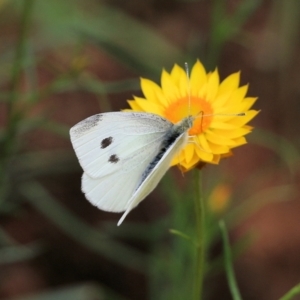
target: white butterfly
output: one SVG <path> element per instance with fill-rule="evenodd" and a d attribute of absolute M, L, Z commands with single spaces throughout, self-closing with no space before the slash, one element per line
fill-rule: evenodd
<path fill-rule="evenodd" d="M 157 185 L 168 169 L 173 157 L 188 143 L 188 131 L 193 125 L 194 117 L 190 116 L 175 124 L 155 114 L 134 112 L 111 112 L 92 116 L 80 122 L 71 128 L 70 133 L 72 144 L 84 172 L 82 178 L 82 190 L 87 198 L 92 204 L 105 211 L 116 212 L 124 212 L 118 223 L 118 227 L 122 223 L 127 214 L 143 200 Z"/>

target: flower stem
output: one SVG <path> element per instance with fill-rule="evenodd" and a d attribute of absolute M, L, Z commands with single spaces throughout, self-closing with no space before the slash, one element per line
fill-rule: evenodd
<path fill-rule="evenodd" d="M 195 203 L 196 221 L 196 256 L 194 284 L 194 300 L 202 299 L 203 287 L 204 274 L 205 266 L 205 206 L 203 197 L 202 192 L 202 182 L 201 173 L 198 169 L 194 173 L 194 183 L 195 195 L 194 199 Z"/>

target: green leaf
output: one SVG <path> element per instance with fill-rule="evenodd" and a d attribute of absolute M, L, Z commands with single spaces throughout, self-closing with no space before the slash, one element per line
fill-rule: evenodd
<path fill-rule="evenodd" d="M 298 284 L 294 287 L 287 293 L 282 297 L 278 300 L 292 300 L 295 296 L 300 294 L 300 283 Z"/>
<path fill-rule="evenodd" d="M 169 230 L 170 233 L 180 237 L 187 240 L 192 241 L 192 238 L 184 233 L 178 230 L 172 229 Z"/>
<path fill-rule="evenodd" d="M 234 272 L 231 252 L 229 239 L 228 234 L 226 227 L 226 226 L 223 220 L 219 220 L 219 227 L 220 227 L 223 244 L 224 250 L 224 256 L 225 262 L 224 260 L 225 266 L 226 274 L 229 287 L 233 300 L 240 300 L 242 299 L 238 288 Z"/>
<path fill-rule="evenodd" d="M 232 245 L 231 250 L 232 256 L 232 260 L 234 260 L 241 256 L 253 243 L 256 239 L 257 237 L 257 233 L 253 232 L 249 233 L 246 234 L 248 235 L 243 236 Z M 219 273 L 223 270 L 224 260 L 224 255 L 221 255 L 212 261 L 211 261 L 209 265 L 207 265 L 207 275 L 210 276 L 214 276 L 214 275 Z"/>

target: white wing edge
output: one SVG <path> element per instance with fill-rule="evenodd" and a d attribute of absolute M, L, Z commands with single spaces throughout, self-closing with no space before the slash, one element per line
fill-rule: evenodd
<path fill-rule="evenodd" d="M 172 146 L 171 145 L 156 165 L 143 182 L 139 187 L 131 198 L 128 202 L 128 207 L 118 222 L 116 226 L 120 226 L 124 220 L 131 210 L 137 206 L 145 197 L 151 193 L 158 184 L 162 177 L 163 177 L 170 167 L 171 162 L 173 157 L 185 146 L 188 140 L 188 136 L 187 132 L 185 132 L 179 136 Z M 151 185 L 149 190 L 144 193 L 143 192 L 144 187 L 149 184 Z M 158 174 L 157 173 L 160 167 L 162 171 Z M 156 173 L 158 176 L 155 177 Z"/>

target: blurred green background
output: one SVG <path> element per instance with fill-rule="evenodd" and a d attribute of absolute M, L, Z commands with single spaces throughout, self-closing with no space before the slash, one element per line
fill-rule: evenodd
<path fill-rule="evenodd" d="M 170 233 L 170 228 L 188 233 L 193 230 L 192 176 L 172 169 L 157 189 L 131 213 L 119 229 L 115 226 L 120 215 L 100 211 L 86 201 L 80 189 L 81 171 L 70 142 L 68 131 L 74 124 L 93 114 L 126 108 L 126 100 L 140 94 L 139 77 L 146 77 L 159 82 L 162 67 L 170 70 L 174 63 L 192 65 L 198 57 L 209 71 L 217 66 L 222 78 L 241 69 L 241 84 L 250 84 L 249 95 L 260 97 L 254 108 L 263 110 L 251 123 L 255 128 L 248 138 L 248 144 L 234 151 L 234 156 L 221 162 L 219 166 L 207 166 L 203 171 L 204 185 L 208 214 L 207 227 L 209 251 L 205 285 L 205 299 L 231 299 L 224 272 L 222 246 L 217 220 L 223 217 L 229 229 L 237 279 L 243 299 L 271 300 L 280 298 L 300 281 L 299 125 L 300 103 L 300 2 L 296 0 L 281 1 L 269 0 L 110 0 L 0 0 L 0 277 L 0 299 L 84 299 L 189 299 L 192 263 L 190 242 Z"/>

